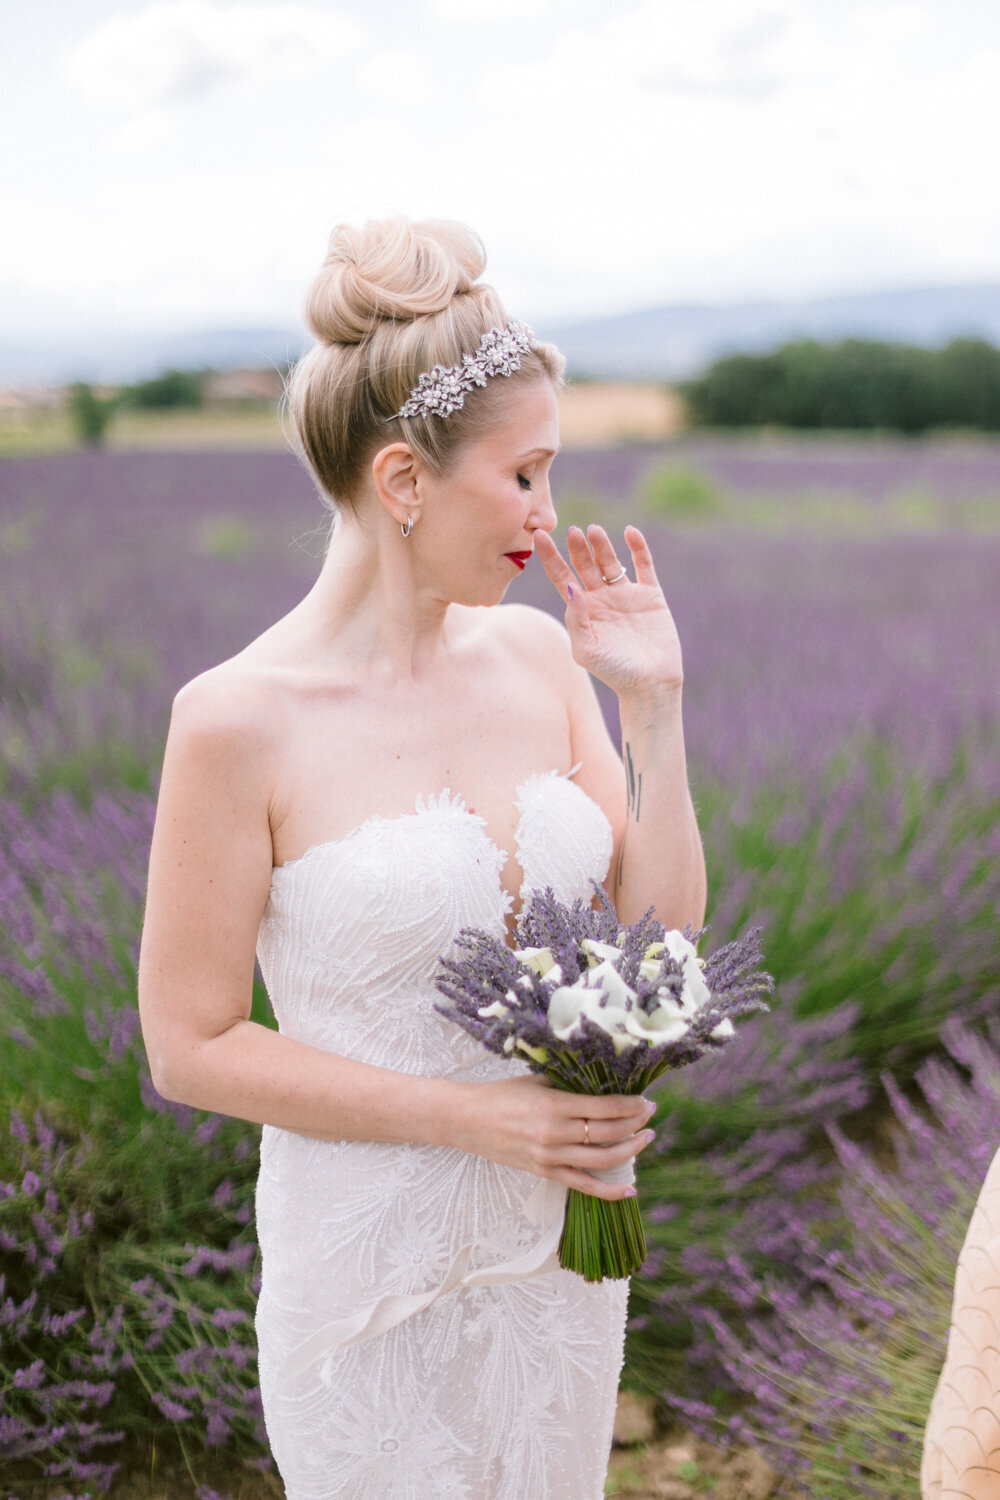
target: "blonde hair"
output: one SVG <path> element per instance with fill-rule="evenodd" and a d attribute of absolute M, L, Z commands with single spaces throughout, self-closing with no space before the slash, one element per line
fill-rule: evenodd
<path fill-rule="evenodd" d="M 474 353 L 487 330 L 507 325 L 509 318 L 493 287 L 478 281 L 487 261 L 480 237 L 464 225 L 446 220 L 413 221 L 400 216 L 334 228 L 325 260 L 306 297 L 306 321 L 318 344 L 296 364 L 285 391 L 294 443 L 324 495 L 340 505 L 353 506 L 368 464 L 379 447 L 401 440 L 438 473 L 445 473 L 460 446 L 490 426 L 510 382 L 548 378 L 558 390 L 564 381 L 565 359 L 553 345 L 534 341 L 514 376 L 494 378 L 467 394 L 463 407 L 446 417 L 394 418 L 425 370 L 459 364 L 465 354 Z"/>

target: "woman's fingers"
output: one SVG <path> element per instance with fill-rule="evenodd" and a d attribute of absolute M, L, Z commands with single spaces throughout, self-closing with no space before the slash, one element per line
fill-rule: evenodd
<path fill-rule="evenodd" d="M 651 1143 L 655 1136 L 654 1132 L 646 1130 L 609 1145 L 572 1146 L 564 1149 L 559 1153 L 560 1165 L 581 1169 L 592 1172 L 614 1167 L 636 1156 Z"/>
<path fill-rule="evenodd" d="M 655 1111 L 655 1104 L 641 1095 L 588 1095 L 555 1093 L 555 1099 L 567 1106 L 571 1125 L 576 1124 L 579 1134 L 576 1139 L 583 1141 L 583 1120 L 589 1122 L 589 1140 L 615 1141 L 632 1134 L 643 1126 Z"/>
<path fill-rule="evenodd" d="M 567 549 L 572 563 L 585 587 L 592 591 L 602 586 L 603 580 L 600 567 L 590 547 L 587 535 L 578 527 L 573 526 L 568 529 L 566 539 Z"/>
<path fill-rule="evenodd" d="M 603 527 L 594 523 L 587 528 L 587 541 L 592 551 L 599 581 L 595 586 L 608 583 L 611 579 L 617 579 L 624 569 L 618 559 L 611 541 Z"/>
<path fill-rule="evenodd" d="M 563 1159 L 555 1175 L 557 1179 L 586 1194 L 612 1200 L 629 1196 L 630 1183 L 607 1183 L 592 1174 L 617 1166 L 635 1157 L 653 1141 L 653 1131 L 643 1131 L 613 1145 L 602 1146 L 576 1147 L 563 1153 Z"/>
<path fill-rule="evenodd" d="M 652 1114 L 644 1109 L 625 1118 L 619 1117 L 608 1119 L 595 1118 L 585 1115 L 570 1118 L 566 1123 L 566 1145 L 591 1145 L 604 1146 L 630 1138 L 643 1127 Z"/>
<path fill-rule="evenodd" d="M 553 1174 L 553 1178 L 586 1195 L 602 1198 L 609 1201 L 619 1200 L 635 1195 L 633 1185 L 604 1182 L 587 1171 L 571 1167 L 566 1167 Z"/>
<path fill-rule="evenodd" d="M 547 533 L 538 531 L 534 537 L 535 553 L 547 575 L 558 591 L 565 602 L 569 603 L 569 588 L 575 581 L 575 575 L 562 556 L 553 540 Z"/>
<path fill-rule="evenodd" d="M 639 1154 L 654 1137 L 646 1128 L 656 1106 L 641 1095 L 584 1095 L 558 1090 L 538 1074 L 532 1074 L 476 1087 L 477 1104 L 485 1105 L 484 1129 L 473 1132 L 478 1141 L 470 1148 L 481 1154 L 606 1199 L 626 1197 L 627 1184 L 605 1183 L 591 1173 L 618 1166 Z M 510 1100 L 511 1115 L 502 1104 Z"/>
<path fill-rule="evenodd" d="M 608 586 L 610 580 L 625 581 L 620 576 L 628 570 L 618 557 L 605 528 L 593 523 L 584 531 L 576 526 L 569 527 L 566 537 L 569 566 L 548 534 L 540 532 L 535 536 L 535 550 L 547 574 L 567 603 L 570 587 L 577 576 L 589 592 Z M 635 571 L 635 582 L 649 586 L 659 586 L 650 549 L 643 535 L 636 527 L 630 525 L 625 528 L 625 539 Z"/>
<path fill-rule="evenodd" d="M 630 525 L 625 528 L 625 539 L 633 559 L 637 583 L 658 587 L 659 583 L 650 549 L 643 535 L 636 527 Z"/>

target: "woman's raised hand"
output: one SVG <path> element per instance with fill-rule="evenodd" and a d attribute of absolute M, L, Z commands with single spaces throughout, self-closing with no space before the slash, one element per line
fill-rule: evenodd
<path fill-rule="evenodd" d="M 654 1109 L 641 1096 L 588 1096 L 557 1090 L 534 1074 L 472 1086 L 466 1126 L 460 1148 L 547 1179 L 555 1180 L 586 1194 L 614 1201 L 631 1194 L 627 1184 L 606 1183 L 590 1173 L 619 1165 L 638 1154 L 653 1140 L 653 1132 L 644 1129 Z"/>
<path fill-rule="evenodd" d="M 592 524 L 586 531 L 570 526 L 566 540 L 568 564 L 547 532 L 535 533 L 535 553 L 567 606 L 565 619 L 575 661 L 619 694 L 661 692 L 679 688 L 683 680 L 681 649 L 676 627 L 656 575 L 651 552 L 640 530 L 629 525 L 624 532 L 636 578 L 630 579 L 604 528 Z"/>

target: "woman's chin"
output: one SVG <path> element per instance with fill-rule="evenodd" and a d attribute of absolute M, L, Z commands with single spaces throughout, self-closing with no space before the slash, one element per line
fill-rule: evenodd
<path fill-rule="evenodd" d="M 513 579 L 505 578 L 498 580 L 492 580 L 488 583 L 482 583 L 477 587 L 461 594 L 456 593 L 450 602 L 467 607 L 491 607 L 501 603 Z"/>

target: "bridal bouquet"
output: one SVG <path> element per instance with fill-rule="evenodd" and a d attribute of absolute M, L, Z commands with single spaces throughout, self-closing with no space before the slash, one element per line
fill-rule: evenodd
<path fill-rule="evenodd" d="M 660 1075 L 726 1045 L 735 1036 L 734 1019 L 749 1012 L 769 1009 L 762 997 L 774 990 L 773 978 L 760 968 L 759 927 L 701 960 L 694 945 L 709 930 L 667 930 L 648 913 L 636 924 L 623 928 L 604 889 L 595 885 L 599 910 L 579 900 L 566 907 L 548 890 L 534 895 L 519 920 L 516 949 L 482 930 L 464 929 L 456 941 L 468 956 L 440 959 L 437 987 L 450 1003 L 435 1007 L 496 1053 L 524 1060 L 556 1087 L 583 1095 L 643 1093 Z M 592 1281 L 628 1276 L 646 1260 L 646 1248 L 637 1199 L 605 1200 L 570 1189 L 559 1251 L 560 1264 Z M 632 1162 L 625 1177 L 605 1180 L 632 1180 Z"/>

